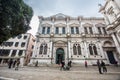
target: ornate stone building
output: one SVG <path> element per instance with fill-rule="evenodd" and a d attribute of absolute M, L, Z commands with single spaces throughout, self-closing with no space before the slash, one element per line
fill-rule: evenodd
<path fill-rule="evenodd" d="M 28 33 L 24 34 L 22 34 L 16 37 L 11 38 L 3 43 L 4 44 L 0 45 L 0 64 L 3 64 L 1 65 L 6 64 L 7 64 L 8 60 L 12 59 L 13 61 L 19 59 L 20 59 L 20 64 L 21 66 L 26 65 L 30 62 L 30 58 L 31 58 L 34 46 L 35 40 L 35 38 L 33 37 L 34 36 Z"/>
<path fill-rule="evenodd" d="M 89 65 L 97 64 L 96 63 L 97 59 L 103 60 L 107 63 L 109 64 L 113 64 L 114 62 L 114 61 L 118 60 L 118 54 L 113 40 L 112 39 L 112 38 L 105 29 L 106 27 L 105 23 L 103 18 L 93 17 L 81 17 L 83 16 L 74 17 L 68 16 L 60 13 L 49 17 L 47 17 L 39 16 L 39 22 L 40 22 L 37 34 L 36 35 L 36 43 L 34 49 L 33 55 L 32 56 L 31 63 L 33 63 L 37 61 L 40 63 L 51 64 L 51 63 L 55 64 L 59 64 L 62 60 L 65 60 L 66 64 L 70 59 L 73 63 L 82 64 L 83 64 L 85 60 L 87 60 Z"/>
<path fill-rule="evenodd" d="M 100 14 L 101 12 L 104 16 L 104 17 L 106 24 L 106 29 L 109 35 L 110 34 L 111 35 L 116 47 L 117 51 L 117 55 L 119 59 L 119 63 L 120 61 L 120 0 L 105 0 L 105 3 L 103 7 L 101 4 L 100 10 Z"/>

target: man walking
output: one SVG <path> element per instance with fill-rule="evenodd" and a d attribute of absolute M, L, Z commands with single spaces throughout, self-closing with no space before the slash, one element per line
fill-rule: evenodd
<path fill-rule="evenodd" d="M 105 62 L 101 61 L 101 67 L 103 68 L 103 72 L 107 72 L 107 68 L 106 67 Z"/>
<path fill-rule="evenodd" d="M 64 69 L 62 70 L 64 70 L 65 62 L 63 60 L 61 63 L 61 66 L 60 70 Z"/>
<path fill-rule="evenodd" d="M 101 69 L 101 65 L 99 60 L 97 60 L 97 64 L 98 68 L 100 74 L 102 74 Z"/>

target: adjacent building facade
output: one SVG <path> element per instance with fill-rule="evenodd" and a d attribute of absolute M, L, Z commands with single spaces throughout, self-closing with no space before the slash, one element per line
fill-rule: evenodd
<path fill-rule="evenodd" d="M 10 59 L 14 60 L 13 61 L 17 59 L 20 59 L 20 64 L 21 66 L 26 65 L 30 62 L 30 58 L 31 58 L 34 46 L 35 39 L 31 34 L 27 33 L 26 34 L 22 34 L 16 37 L 12 38 L 11 38 L 8 40 L 4 42 L 2 42 L 4 43 L 0 45 L 0 63 L 3 64 L 7 64 Z"/>
<path fill-rule="evenodd" d="M 118 55 L 119 55 L 116 49 L 114 42 L 112 38 L 105 29 L 106 27 L 106 25 L 103 18 L 91 17 L 81 17 L 83 16 L 74 17 L 68 16 L 60 13 L 49 17 L 47 17 L 39 16 L 39 22 L 40 22 L 37 34 L 36 35 L 36 41 L 33 53 L 31 60 L 31 63 L 35 63 L 37 61 L 41 64 L 60 64 L 63 60 L 67 63 L 70 59 L 73 63 L 80 64 L 84 64 L 84 61 L 87 60 L 89 65 L 97 64 L 96 63 L 97 59 L 103 60 L 107 63 L 110 64 L 114 64 L 115 61 L 118 61 Z"/>
<path fill-rule="evenodd" d="M 105 4 L 103 6 L 101 5 L 100 9 L 100 13 L 102 13 L 104 17 L 106 24 L 106 29 L 108 33 L 109 34 L 110 34 L 115 44 L 118 56 L 119 61 L 118 62 L 120 61 L 120 0 L 105 0 Z"/>

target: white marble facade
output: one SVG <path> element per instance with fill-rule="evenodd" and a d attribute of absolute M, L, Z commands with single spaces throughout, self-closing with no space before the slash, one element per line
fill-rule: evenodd
<path fill-rule="evenodd" d="M 36 43 L 34 49 L 33 55 L 32 56 L 31 63 L 35 63 L 37 60 L 39 63 L 40 64 L 58 64 L 63 60 L 65 60 L 66 64 L 70 59 L 73 63 L 80 64 L 84 64 L 84 61 L 87 60 L 89 66 L 90 65 L 96 64 L 97 59 L 103 60 L 107 63 L 109 64 L 113 64 L 113 60 L 112 62 L 111 60 L 111 56 L 114 60 L 114 61 L 118 61 L 118 53 L 116 52 L 116 48 L 113 40 L 112 39 L 112 38 L 105 29 L 106 26 L 103 18 L 91 17 L 81 17 L 83 16 L 74 17 L 68 16 L 60 13 L 49 17 L 47 17 L 39 16 L 39 22 L 40 22 L 37 34 L 36 35 Z"/>
<path fill-rule="evenodd" d="M 108 33 L 109 34 L 110 34 L 115 44 L 118 56 L 118 60 L 119 58 L 118 62 L 120 62 L 120 0 L 105 0 L 105 4 L 100 6 L 100 10 L 99 10 L 101 14 L 103 14 L 106 24 L 106 29 Z"/>

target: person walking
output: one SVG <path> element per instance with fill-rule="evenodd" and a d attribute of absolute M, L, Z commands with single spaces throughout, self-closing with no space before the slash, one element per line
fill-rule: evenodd
<path fill-rule="evenodd" d="M 65 68 L 64 69 L 65 63 L 64 61 L 61 61 L 61 66 L 60 70 L 64 70 Z"/>
<path fill-rule="evenodd" d="M 10 69 L 13 63 L 13 60 L 11 58 L 8 63 L 8 68 Z"/>
<path fill-rule="evenodd" d="M 85 59 L 85 67 L 87 68 L 88 67 L 87 62 Z"/>
<path fill-rule="evenodd" d="M 101 65 L 99 60 L 97 60 L 97 64 L 98 68 L 100 74 L 102 74 L 101 69 Z"/>
<path fill-rule="evenodd" d="M 16 69 L 17 71 L 20 63 L 20 60 L 18 59 L 16 63 L 15 71 Z"/>
<path fill-rule="evenodd" d="M 36 61 L 35 66 L 36 67 L 38 67 L 38 61 Z"/>
<path fill-rule="evenodd" d="M 101 67 L 103 68 L 103 72 L 106 73 L 107 71 L 107 69 L 104 61 L 101 61 Z"/>
<path fill-rule="evenodd" d="M 68 61 L 68 66 L 71 67 L 72 61 L 70 61 L 72 60 Z"/>
<path fill-rule="evenodd" d="M 15 59 L 13 63 L 13 69 L 15 67 L 16 61 Z"/>

